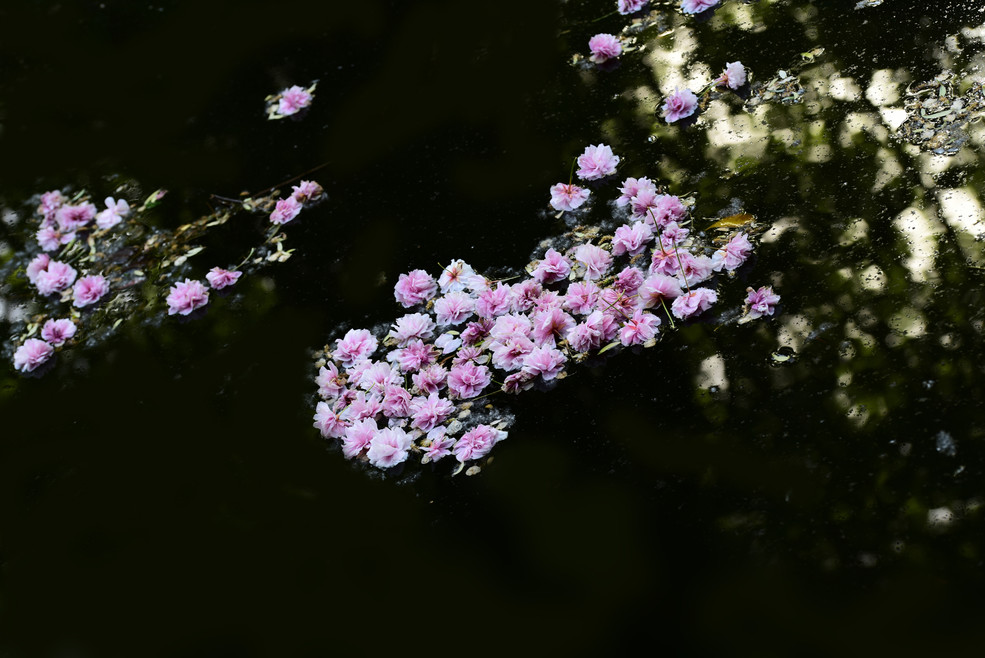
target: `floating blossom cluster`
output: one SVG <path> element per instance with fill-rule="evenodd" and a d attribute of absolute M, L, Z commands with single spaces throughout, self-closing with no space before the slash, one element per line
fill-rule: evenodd
<path fill-rule="evenodd" d="M 588 146 L 576 161 L 579 168 L 575 173 L 580 179 L 590 181 L 599 180 L 614 174 L 621 157 L 614 154 L 610 146 L 602 144 Z M 582 206 L 588 199 L 591 193 L 589 189 L 570 183 L 559 183 L 550 188 L 550 205 L 557 211 L 573 211 Z"/>
<path fill-rule="evenodd" d="M 569 367 L 606 350 L 654 345 L 664 327 L 709 311 L 720 299 L 712 280 L 723 272 L 731 276 L 752 254 L 750 223 L 717 222 L 704 232 L 694 232 L 689 210 L 692 202 L 667 193 L 646 177 L 624 179 L 616 203 L 616 219 L 624 222 L 609 236 L 597 229 L 580 227 L 557 239 L 526 267 L 526 276 L 511 282 L 486 278 L 462 260 L 455 260 L 436 275 L 420 268 L 399 275 L 394 287 L 394 299 L 407 311 L 386 328 L 349 330 L 316 354 L 318 396 L 313 424 L 326 439 L 338 440 L 344 456 L 385 470 L 414 458 L 425 464 L 453 456 L 459 471 L 487 456 L 494 445 L 506 437 L 510 422 L 475 403 L 495 393 L 514 394 L 564 378 Z M 578 160 L 584 178 L 599 179 L 613 174 L 619 159 L 607 145 L 590 146 Z M 771 314 L 779 298 L 767 287 L 748 295 L 743 321 Z M 722 229 L 727 235 L 710 237 Z"/>
<path fill-rule="evenodd" d="M 295 85 L 285 89 L 276 94 L 265 97 L 267 116 L 270 121 L 296 115 L 311 105 L 314 97 L 314 92 L 317 85 L 317 81 L 310 86 L 305 88 Z"/>
<path fill-rule="evenodd" d="M 682 0 L 680 7 L 682 12 L 686 14 L 695 14 L 703 12 L 719 4 L 720 0 Z"/>
<path fill-rule="evenodd" d="M 242 263 L 229 269 L 215 266 L 204 276 L 213 291 L 234 285 L 243 273 L 240 268 L 254 269 L 270 262 L 284 262 L 293 252 L 284 248 L 285 235 L 279 232 L 281 222 L 274 221 L 279 205 L 275 195 L 231 201 L 236 209 L 222 209 L 172 231 L 154 231 L 143 217 L 164 199 L 165 191 L 159 190 L 134 209 L 126 199 L 106 197 L 104 210 L 98 210 L 83 191 L 69 198 L 59 190 L 42 193 L 36 212 L 38 217 L 37 244 L 4 265 L 5 273 L 22 271 L 26 277 L 25 296 L 33 297 L 32 306 L 38 310 L 14 334 L 4 350 L 11 350 L 15 369 L 27 374 L 38 369 L 60 350 L 97 331 L 101 337 L 109 335 L 122 322 L 135 319 L 148 321 L 161 315 L 160 300 L 167 304 L 167 315 L 187 315 L 209 303 L 209 289 L 200 281 L 176 276 L 187 271 L 187 260 L 205 248 L 192 244 L 225 223 L 239 210 L 267 213 L 273 222 L 265 238 Z M 324 196 L 323 188 L 311 180 L 294 185 L 289 201 L 293 210 L 289 221 L 307 205 L 319 202 Z M 161 298 L 148 300 L 155 288 L 161 291 Z M 135 288 L 144 290 L 142 295 L 132 293 Z"/>

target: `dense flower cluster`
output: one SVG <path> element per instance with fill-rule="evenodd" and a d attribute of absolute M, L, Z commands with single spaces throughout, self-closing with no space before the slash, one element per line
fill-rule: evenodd
<path fill-rule="evenodd" d="M 615 206 L 622 223 L 611 235 L 590 239 L 577 230 L 560 238 L 527 267 L 527 277 L 512 281 L 487 279 L 462 260 L 455 260 L 436 275 L 420 269 L 400 274 L 394 288 L 395 300 L 407 311 L 384 330 L 351 329 L 318 354 L 318 395 L 314 425 L 325 438 L 340 440 L 343 455 L 386 469 L 416 457 L 426 464 L 453 455 L 461 465 L 483 458 L 506 434 L 507 420 L 471 420 L 474 401 L 495 393 L 517 393 L 564 377 L 566 369 L 589 356 L 615 347 L 653 346 L 663 326 L 706 312 L 720 299 L 711 281 L 719 273 L 733 273 L 750 255 L 754 246 L 745 231 L 734 229 L 727 239 L 715 240 L 690 228 L 689 202 L 664 192 L 646 177 L 624 179 Z M 582 178 L 597 179 L 612 175 L 619 160 L 607 145 L 589 146 L 578 161 Z M 767 287 L 747 297 L 747 318 L 770 314 L 778 298 Z"/>

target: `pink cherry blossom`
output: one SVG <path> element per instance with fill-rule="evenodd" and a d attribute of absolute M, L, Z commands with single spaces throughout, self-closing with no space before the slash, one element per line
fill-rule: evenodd
<path fill-rule="evenodd" d="M 466 290 L 479 291 L 487 288 L 488 284 L 483 276 L 476 274 L 471 266 L 459 259 L 454 261 L 442 270 L 438 280 L 438 285 L 443 293 L 452 292 L 458 292 Z"/>
<path fill-rule="evenodd" d="M 612 254 L 616 256 L 627 254 L 634 256 L 642 252 L 646 247 L 647 243 L 653 239 L 653 230 L 645 223 L 639 220 L 631 226 L 627 224 L 616 229 L 612 243 Z"/>
<path fill-rule="evenodd" d="M 585 203 L 591 194 L 589 189 L 572 184 L 562 183 L 559 182 L 550 188 L 551 199 L 550 204 L 555 210 L 562 211 L 574 211 Z"/>
<path fill-rule="evenodd" d="M 423 393 L 428 394 L 438 392 L 445 386 L 448 373 L 447 369 L 438 364 L 433 364 L 412 375 L 412 381 L 415 387 Z"/>
<path fill-rule="evenodd" d="M 655 337 L 657 331 L 657 327 L 661 324 L 660 318 L 652 314 L 637 310 L 631 319 L 624 324 L 619 333 L 620 341 L 624 346 L 639 345 Z"/>
<path fill-rule="evenodd" d="M 660 240 L 664 250 L 672 250 L 676 247 L 684 243 L 690 233 L 689 229 L 680 227 L 676 222 L 669 222 L 663 229 L 660 236 Z"/>
<path fill-rule="evenodd" d="M 376 432 L 372 438 L 367 456 L 371 464 L 379 468 L 389 468 L 406 461 L 412 442 L 411 437 L 400 427 L 382 429 Z"/>
<path fill-rule="evenodd" d="M 536 348 L 524 357 L 522 365 L 522 371 L 532 376 L 540 375 L 544 381 L 549 381 L 555 378 L 564 368 L 567 359 L 561 351 L 549 346 L 542 346 Z"/>
<path fill-rule="evenodd" d="M 309 106 L 313 98 L 312 94 L 300 86 L 294 85 L 282 91 L 278 106 L 278 114 L 285 116 L 289 116 L 295 114 L 304 108 Z"/>
<path fill-rule="evenodd" d="M 708 288 L 696 288 L 684 293 L 674 300 L 671 309 L 674 316 L 680 319 L 685 319 L 693 315 L 704 311 L 711 307 L 711 305 L 717 301 L 718 297 L 716 292 Z"/>
<path fill-rule="evenodd" d="M 681 7 L 682 12 L 686 14 L 694 14 L 702 12 L 720 3 L 720 0 L 682 0 Z"/>
<path fill-rule="evenodd" d="M 107 197 L 104 201 L 107 207 L 96 215 L 96 224 L 101 229 L 108 229 L 118 224 L 126 217 L 130 214 L 130 207 L 126 200 L 122 199 L 118 201 L 111 197 Z"/>
<path fill-rule="evenodd" d="M 459 365 L 453 366 L 447 377 L 447 384 L 451 394 L 460 399 L 467 399 L 477 396 L 492 380 L 487 366 L 477 366 L 470 361 Z"/>
<path fill-rule="evenodd" d="M 474 345 L 479 343 L 487 337 L 493 325 L 493 321 L 489 319 L 485 319 L 469 323 L 461 334 L 461 339 L 464 345 Z"/>
<path fill-rule="evenodd" d="M 366 329 L 352 329 L 347 332 L 342 339 L 338 339 L 334 356 L 340 362 L 343 367 L 348 368 L 361 361 L 369 359 L 378 346 L 378 340 Z"/>
<path fill-rule="evenodd" d="M 620 157 L 613 154 L 611 147 L 605 144 L 589 145 L 582 154 L 578 157 L 577 162 L 579 168 L 575 173 L 580 178 L 586 180 L 596 180 L 615 173 Z"/>
<path fill-rule="evenodd" d="M 507 337 L 514 334 L 519 334 L 527 337 L 531 334 L 532 326 L 532 321 L 528 316 L 520 314 L 511 314 L 498 317 L 490 331 L 490 336 L 497 341 L 503 341 Z"/>
<path fill-rule="evenodd" d="M 650 188 L 656 195 L 656 189 L 652 182 L 646 177 L 636 178 L 630 177 L 625 179 L 620 190 L 621 194 L 616 200 L 617 206 L 621 208 L 629 204 L 632 199 L 638 195 L 641 189 Z"/>
<path fill-rule="evenodd" d="M 592 312 L 584 322 L 576 325 L 570 329 L 566 337 L 571 348 L 577 352 L 586 352 L 592 349 L 596 349 L 600 347 L 603 339 L 599 322 L 603 315 L 600 311 L 597 310 Z"/>
<path fill-rule="evenodd" d="M 564 337 L 570 329 L 577 322 L 560 308 L 555 306 L 534 313 L 532 319 L 533 323 L 532 336 L 538 345 L 547 345 L 554 346 L 557 340 Z"/>
<path fill-rule="evenodd" d="M 105 295 L 109 292 L 110 288 L 108 281 L 101 275 L 91 275 L 82 278 L 75 282 L 73 289 L 73 306 L 80 308 L 94 304 Z"/>
<path fill-rule="evenodd" d="M 771 286 L 765 286 L 755 290 L 751 287 L 747 288 L 747 296 L 745 300 L 745 304 L 747 308 L 747 318 L 754 319 L 767 315 L 773 315 L 775 309 L 775 305 L 780 301 L 780 296 L 775 294 Z"/>
<path fill-rule="evenodd" d="M 399 346 L 404 346 L 413 339 L 428 340 L 433 337 L 433 333 L 436 326 L 429 315 L 417 313 L 407 314 L 397 319 L 392 329 L 388 335 L 396 341 Z"/>
<path fill-rule="evenodd" d="M 635 295 L 644 281 L 644 274 L 638 269 L 631 266 L 627 266 L 617 275 L 613 284 L 613 288 L 628 295 Z"/>
<path fill-rule="evenodd" d="M 214 267 L 206 274 L 206 278 L 209 284 L 213 289 L 218 290 L 235 284 L 242 275 L 242 271 L 231 271 L 218 267 Z"/>
<path fill-rule="evenodd" d="M 315 381 L 318 386 L 318 393 L 323 399 L 330 400 L 336 398 L 345 390 L 346 384 L 345 378 L 339 371 L 334 362 L 330 362 L 325 366 L 321 367 Z"/>
<path fill-rule="evenodd" d="M 741 266 L 752 252 L 753 247 L 744 233 L 740 233 L 735 236 L 725 245 L 714 253 L 712 257 L 713 269 L 719 272 L 723 270 L 731 272 Z"/>
<path fill-rule="evenodd" d="M 316 182 L 312 181 L 302 181 L 297 185 L 292 187 L 292 198 L 302 204 L 321 196 L 324 192 L 323 188 Z"/>
<path fill-rule="evenodd" d="M 426 271 L 419 269 L 405 274 L 401 274 L 395 287 L 395 298 L 403 307 L 408 308 L 423 303 L 431 299 L 437 293 L 438 287 L 436 281 Z"/>
<path fill-rule="evenodd" d="M 402 418 L 408 416 L 410 412 L 410 405 L 412 398 L 411 393 L 401 386 L 394 384 L 390 384 L 385 387 L 382 405 L 382 413 L 389 418 Z"/>
<path fill-rule="evenodd" d="M 512 303 L 512 291 L 509 285 L 498 282 L 496 288 L 490 288 L 480 293 L 475 303 L 475 312 L 479 317 L 491 319 L 510 311 Z"/>
<path fill-rule="evenodd" d="M 676 273 L 681 285 L 685 287 L 706 281 L 712 276 L 713 268 L 712 258 L 703 255 L 695 256 L 688 251 L 677 249 L 678 265 L 678 269 Z"/>
<path fill-rule="evenodd" d="M 514 312 L 524 312 L 529 310 L 535 306 L 537 300 L 544 292 L 542 285 L 534 279 L 527 279 L 512 286 L 513 298 L 512 307 Z"/>
<path fill-rule="evenodd" d="M 379 430 L 376 421 L 371 418 L 365 418 L 354 422 L 349 426 L 344 428 L 344 434 L 341 440 L 343 454 L 348 460 L 359 456 L 362 452 L 370 443 L 373 437 Z"/>
<path fill-rule="evenodd" d="M 540 261 L 532 273 L 532 278 L 542 284 L 550 284 L 567 278 L 571 270 L 571 261 L 553 248 L 549 248 L 545 254 L 544 259 Z"/>
<path fill-rule="evenodd" d="M 626 15 L 631 14 L 638 11 L 647 4 L 648 0 L 617 0 L 617 10 L 619 14 Z"/>
<path fill-rule="evenodd" d="M 475 310 L 475 300 L 464 292 L 457 291 L 449 293 L 437 299 L 434 304 L 435 320 L 439 326 L 460 324 L 472 316 Z"/>
<path fill-rule="evenodd" d="M 41 197 L 39 206 L 37 210 L 39 214 L 45 217 L 46 219 L 53 218 L 54 214 L 68 199 L 59 191 L 55 190 L 44 193 Z"/>
<path fill-rule="evenodd" d="M 726 86 L 735 91 L 747 82 L 747 73 L 745 68 L 740 61 L 728 63 L 725 70 L 715 81 L 716 86 Z"/>
<path fill-rule="evenodd" d="M 97 209 L 94 204 L 87 202 L 73 205 L 63 205 L 55 212 L 55 218 L 60 230 L 64 233 L 72 232 L 84 227 L 96 217 Z"/>
<path fill-rule="evenodd" d="M 301 212 L 302 205 L 292 196 L 277 201 L 274 209 L 269 218 L 272 223 L 282 225 L 292 220 Z"/>
<path fill-rule="evenodd" d="M 606 315 L 611 317 L 615 321 L 621 321 L 632 316 L 639 304 L 639 298 L 635 295 L 629 295 L 613 288 L 604 288 L 601 293 L 596 308 Z"/>
<path fill-rule="evenodd" d="M 368 418 L 374 418 L 382 412 L 383 406 L 381 398 L 377 395 L 371 395 L 361 391 L 356 393 L 354 398 L 344 410 L 338 415 L 346 422 L 354 422 Z"/>
<path fill-rule="evenodd" d="M 26 274 L 29 280 L 32 284 L 36 284 L 39 273 L 46 270 L 52 259 L 45 253 L 39 253 L 28 265 L 26 269 Z"/>
<path fill-rule="evenodd" d="M 691 116 L 696 111 L 698 99 L 693 92 L 688 89 L 677 89 L 666 99 L 662 107 L 662 114 L 668 123 L 672 123 L 684 118 Z"/>
<path fill-rule="evenodd" d="M 435 347 L 431 343 L 426 343 L 419 339 L 415 339 L 408 342 L 406 346 L 392 351 L 387 357 L 388 360 L 397 362 L 401 371 L 405 373 L 410 372 L 415 372 L 435 361 L 437 354 Z"/>
<path fill-rule="evenodd" d="M 464 434 L 455 445 L 453 451 L 456 458 L 460 462 L 479 459 L 487 455 L 496 443 L 506 438 L 507 433 L 483 424 L 476 427 Z"/>
<path fill-rule="evenodd" d="M 36 232 L 36 238 L 39 244 L 44 251 L 56 251 L 62 244 L 67 244 L 75 239 L 75 232 L 62 232 L 51 226 L 43 226 Z"/>
<path fill-rule="evenodd" d="M 595 280 L 603 278 L 612 265 L 612 255 L 604 249 L 595 245 L 589 243 L 577 247 L 574 252 L 574 258 L 578 261 L 585 265 L 586 270 L 583 277 L 588 280 Z"/>
<path fill-rule="evenodd" d="M 47 295 L 66 289 L 75 282 L 77 274 L 76 270 L 67 264 L 57 261 L 50 261 L 45 269 L 38 272 L 35 278 L 35 284 L 40 294 Z"/>
<path fill-rule="evenodd" d="M 346 425 L 344 420 L 331 407 L 327 402 L 322 401 L 317 403 L 314 418 L 314 427 L 318 429 L 324 438 L 340 438 L 345 433 Z"/>
<path fill-rule="evenodd" d="M 183 282 L 176 283 L 170 289 L 166 301 L 169 307 L 168 315 L 178 314 L 187 316 L 195 310 L 204 306 L 208 303 L 209 295 L 207 287 L 199 281 L 186 278 Z"/>
<path fill-rule="evenodd" d="M 683 203 L 679 197 L 672 195 L 658 195 L 654 198 L 652 208 L 647 211 L 644 221 L 651 225 L 651 228 L 665 228 L 672 222 L 678 223 L 687 215 L 687 208 Z"/>
<path fill-rule="evenodd" d="M 497 340 L 493 341 L 490 347 L 492 354 L 491 363 L 496 367 L 507 372 L 519 369 L 522 365 L 525 355 L 532 351 L 535 345 L 531 339 L 521 333 L 514 333 Z"/>
<path fill-rule="evenodd" d="M 437 337 L 434 342 L 435 347 L 441 350 L 442 354 L 450 354 L 454 352 L 462 345 L 462 340 L 454 334 L 446 332 Z"/>
<path fill-rule="evenodd" d="M 675 277 L 657 273 L 650 276 L 646 279 L 638 290 L 638 294 L 642 304 L 643 308 L 650 308 L 659 304 L 661 300 L 671 300 L 680 296 L 682 292 L 678 279 Z"/>
<path fill-rule="evenodd" d="M 606 33 L 599 33 L 590 38 L 588 45 L 591 53 L 589 58 L 593 63 L 600 64 L 609 60 L 620 56 L 622 52 L 622 46 L 620 40 L 614 35 Z"/>
<path fill-rule="evenodd" d="M 422 463 L 435 462 L 442 458 L 451 454 L 451 449 L 455 442 L 454 438 L 446 435 L 446 428 L 442 427 L 436 427 L 427 433 L 426 440 L 422 446 L 426 449 L 425 455 L 422 459 Z"/>
<path fill-rule="evenodd" d="M 52 345 L 42 340 L 30 338 L 15 350 L 13 363 L 16 370 L 26 373 L 32 371 L 50 359 L 54 351 Z"/>
<path fill-rule="evenodd" d="M 591 312 L 594 308 L 598 300 L 600 291 L 598 285 L 591 281 L 580 281 L 569 285 L 563 306 L 573 313 L 580 315 L 585 315 Z"/>
<path fill-rule="evenodd" d="M 410 413 L 412 417 L 411 427 L 427 432 L 446 420 L 455 410 L 455 405 L 435 392 L 431 392 L 427 397 L 416 397 L 410 403 Z"/>

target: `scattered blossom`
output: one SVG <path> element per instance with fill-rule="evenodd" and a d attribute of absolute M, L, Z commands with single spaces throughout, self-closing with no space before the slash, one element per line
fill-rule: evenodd
<path fill-rule="evenodd" d="M 292 187 L 292 193 L 291 197 L 295 199 L 298 203 L 302 203 L 308 202 L 321 196 L 324 192 L 323 188 L 316 182 L 312 181 L 302 181 L 297 185 Z"/>
<path fill-rule="evenodd" d="M 586 270 L 584 275 L 584 279 L 595 280 L 602 278 L 612 265 L 612 256 L 609 252 L 602 248 L 589 243 L 579 246 L 574 253 L 574 258 L 585 266 Z"/>
<path fill-rule="evenodd" d="M 698 99 L 694 93 L 688 89 L 677 89 L 666 99 L 662 107 L 662 115 L 668 123 L 672 123 L 684 118 L 691 116 L 696 111 Z"/>
<path fill-rule="evenodd" d="M 402 305 L 407 308 L 423 303 L 431 299 L 437 293 L 438 287 L 436 282 L 426 271 L 418 269 L 405 274 L 401 274 L 395 287 L 395 298 Z"/>
<path fill-rule="evenodd" d="M 631 14 L 636 12 L 643 8 L 647 4 L 648 0 L 617 0 L 617 10 L 619 14 L 626 15 Z"/>
<path fill-rule="evenodd" d="M 726 86 L 733 90 L 739 89 L 747 82 L 747 73 L 745 67 L 739 60 L 735 62 L 727 63 L 725 71 L 715 81 L 715 85 L 723 87 Z"/>
<path fill-rule="evenodd" d="M 108 229 L 120 223 L 123 219 L 129 215 L 131 211 L 128 202 L 122 199 L 116 200 L 112 197 L 107 197 L 104 202 L 106 206 L 105 210 L 99 212 L 96 216 L 96 224 L 101 229 Z"/>
<path fill-rule="evenodd" d="M 286 89 L 281 92 L 277 110 L 279 115 L 286 116 L 290 116 L 297 113 L 311 104 L 313 96 L 309 91 L 299 86 L 295 85 Z"/>
<path fill-rule="evenodd" d="M 343 366 L 348 368 L 357 362 L 368 359 L 377 348 L 379 342 L 367 329 L 352 329 L 347 332 L 343 338 L 337 341 L 335 356 L 339 359 Z"/>
<path fill-rule="evenodd" d="M 638 345 L 654 338 L 657 332 L 657 328 L 661 323 L 660 318 L 652 314 L 637 310 L 631 319 L 626 322 L 620 330 L 619 334 L 620 342 L 625 346 Z"/>
<path fill-rule="evenodd" d="M 218 290 L 235 284 L 242 275 L 242 271 L 232 271 L 217 267 L 213 267 L 205 276 L 209 284 L 213 289 Z"/>
<path fill-rule="evenodd" d="M 204 306 L 208 303 L 209 294 L 206 286 L 199 281 L 186 278 L 183 282 L 176 283 L 170 289 L 166 301 L 169 307 L 168 315 L 178 314 L 187 316 L 195 310 Z"/>
<path fill-rule="evenodd" d="M 593 63 L 600 64 L 612 59 L 620 56 L 622 52 L 622 46 L 619 38 L 614 35 L 606 33 L 599 33 L 590 38 L 588 45 L 591 53 L 589 58 Z"/>
<path fill-rule="evenodd" d="M 302 206 L 295 197 L 291 196 L 277 201 L 274 210 L 270 215 L 269 219 L 272 223 L 282 225 L 292 220 L 300 213 Z"/>
<path fill-rule="evenodd" d="M 51 260 L 47 253 L 40 253 L 29 263 L 26 269 L 26 273 L 29 280 L 32 284 L 36 284 L 37 278 L 39 273 L 46 270 Z"/>
<path fill-rule="evenodd" d="M 550 188 L 551 199 L 550 204 L 555 210 L 562 211 L 574 211 L 585 203 L 590 195 L 590 191 L 586 188 L 581 187 L 573 184 L 568 184 L 559 182 Z"/>
<path fill-rule="evenodd" d="M 97 209 L 95 205 L 89 202 L 72 205 L 62 205 L 55 213 L 55 219 L 60 230 L 65 233 L 72 232 L 85 227 L 96 217 Z"/>
<path fill-rule="evenodd" d="M 560 350 L 547 346 L 542 346 L 534 349 L 523 358 L 522 371 L 527 374 L 533 376 L 540 375 L 544 381 L 549 381 L 555 378 L 562 371 L 567 359 Z"/>
<path fill-rule="evenodd" d="M 682 12 L 686 14 L 694 14 L 699 13 L 719 4 L 720 0 L 682 0 L 681 5 Z"/>
<path fill-rule="evenodd" d="M 75 282 L 77 275 L 76 270 L 69 265 L 65 263 L 57 261 L 50 261 L 45 269 L 38 272 L 34 282 L 40 294 L 45 295 L 49 295 L 66 289 Z"/>
<path fill-rule="evenodd" d="M 489 426 L 482 424 L 465 433 L 454 446 L 453 452 L 456 458 L 460 462 L 478 459 L 487 455 L 495 444 L 506 437 L 506 433 Z"/>
<path fill-rule="evenodd" d="M 340 438 L 344 434 L 346 427 L 344 420 L 333 410 L 327 402 L 321 401 L 316 406 L 316 413 L 314 417 L 314 425 L 321 433 L 324 438 Z"/>
<path fill-rule="evenodd" d="M 634 256 L 642 252 L 646 247 L 647 243 L 653 239 L 653 232 L 647 224 L 639 220 L 632 225 L 624 225 L 616 229 L 612 244 L 613 247 L 612 254 L 616 256 L 627 254 Z"/>
<path fill-rule="evenodd" d="M 775 305 L 780 301 L 780 296 L 775 294 L 771 286 L 765 286 L 758 289 L 747 288 L 747 295 L 745 299 L 746 313 L 746 317 L 750 319 L 755 319 L 767 315 L 773 315 L 775 309 Z"/>
<path fill-rule="evenodd" d="M 110 287 L 108 281 L 101 275 L 91 275 L 79 279 L 75 283 L 73 289 L 73 305 L 78 308 L 81 308 L 95 304 L 100 299 L 109 292 Z"/>
<path fill-rule="evenodd" d="M 680 319 L 685 319 L 693 315 L 704 311 L 711 307 L 718 299 L 717 293 L 713 289 L 703 288 L 696 288 L 684 293 L 675 299 L 671 307 L 671 310 L 674 316 Z"/>
<path fill-rule="evenodd" d="M 33 338 L 28 338 L 22 345 L 18 347 L 14 354 L 14 359 L 13 363 L 16 370 L 26 373 L 34 370 L 49 360 L 54 351 L 52 345 L 45 341 Z"/>
<path fill-rule="evenodd" d="M 467 399 L 477 396 L 492 380 L 487 366 L 477 366 L 471 361 L 452 367 L 447 378 L 447 384 L 450 391 L 453 395 L 461 399 Z"/>
<path fill-rule="evenodd" d="M 740 233 L 734 237 L 720 249 L 715 252 L 712 257 L 713 269 L 719 272 L 724 270 L 731 272 L 741 266 L 752 252 L 752 246 L 747 237 L 744 233 Z"/>
<path fill-rule="evenodd" d="M 571 261 L 553 248 L 549 248 L 545 254 L 544 259 L 539 262 L 532 275 L 535 280 L 542 284 L 550 284 L 567 278 L 571 270 Z"/>
<path fill-rule="evenodd" d="M 411 437 L 401 428 L 388 428 L 380 429 L 372 437 L 367 455 L 370 463 L 379 468 L 389 468 L 404 462 L 407 458 L 412 441 Z"/>
<path fill-rule="evenodd" d="M 611 147 L 605 144 L 589 145 L 577 159 L 578 169 L 575 175 L 584 180 L 597 180 L 615 173 L 620 157 L 613 154 Z"/>

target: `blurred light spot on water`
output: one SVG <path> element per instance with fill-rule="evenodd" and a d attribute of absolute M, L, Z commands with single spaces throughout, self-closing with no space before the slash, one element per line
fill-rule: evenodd
<path fill-rule="evenodd" d="M 875 292 L 880 292 L 885 290 L 888 282 L 886 275 L 877 265 L 871 265 L 860 272 L 859 276 L 860 284 L 863 289 Z"/>
<path fill-rule="evenodd" d="M 18 221 L 19 217 L 17 213 L 13 210 L 8 208 L 4 208 L 0 217 L 4 223 L 10 226 L 14 226 Z"/>
<path fill-rule="evenodd" d="M 888 323 L 891 328 L 897 333 L 908 338 L 917 338 L 926 335 L 927 324 L 924 315 L 917 309 L 912 307 L 908 307 L 893 314 L 890 318 Z"/>
<path fill-rule="evenodd" d="M 936 436 L 936 448 L 938 452 L 952 457 L 956 455 L 956 443 L 952 436 L 948 432 L 941 430 Z"/>
<path fill-rule="evenodd" d="M 880 148 L 878 152 L 877 161 L 880 161 L 880 167 L 876 174 L 871 191 L 877 192 L 883 189 L 883 188 L 904 173 L 904 169 L 894 154 L 886 148 Z"/>
<path fill-rule="evenodd" d="M 899 85 L 897 72 L 891 69 L 877 69 L 873 73 L 865 93 L 866 98 L 874 105 L 880 107 L 892 105 L 900 101 Z"/>
<path fill-rule="evenodd" d="M 911 206 L 898 214 L 894 221 L 895 228 L 906 238 L 909 245 L 909 257 L 902 262 L 909 271 L 911 280 L 918 283 L 924 283 L 937 278 L 937 273 L 934 267 L 938 236 L 943 232 L 943 227 L 936 219 L 928 217 L 922 210 Z"/>
<path fill-rule="evenodd" d="M 800 217 L 783 217 L 776 220 L 768 230 L 762 235 L 761 242 L 767 244 L 776 242 L 786 230 L 796 227 L 800 222 Z"/>
<path fill-rule="evenodd" d="M 805 339 L 811 331 L 811 324 L 806 316 L 798 314 L 788 314 L 783 316 L 783 320 L 778 332 L 777 338 L 780 344 L 789 345 L 796 351 L 800 351 L 804 343 Z"/>
<path fill-rule="evenodd" d="M 675 88 L 689 87 L 696 89 L 708 82 L 707 77 L 700 79 L 692 76 L 686 78 L 682 68 L 697 49 L 698 45 L 693 30 L 686 27 L 679 27 L 674 33 L 672 40 L 666 39 L 660 39 L 651 43 L 650 55 L 646 59 L 646 63 L 652 70 L 654 79 L 658 81 L 662 96 L 673 92 Z"/>
<path fill-rule="evenodd" d="M 955 519 L 954 513 L 947 507 L 941 507 L 928 510 L 927 515 L 927 523 L 931 528 L 939 530 L 944 530 L 951 526 Z"/>
<path fill-rule="evenodd" d="M 958 234 L 958 242 L 965 256 L 979 264 L 985 263 L 985 250 L 979 239 L 985 231 L 985 225 L 982 206 L 974 189 L 969 186 L 965 187 L 939 190 L 937 196 L 943 217 L 947 222 Z"/>
<path fill-rule="evenodd" d="M 722 391 L 727 391 L 729 386 L 729 382 L 726 374 L 724 358 L 720 354 L 716 354 L 705 359 L 701 362 L 700 369 L 696 377 L 696 387 L 708 389 L 715 387 Z"/>
<path fill-rule="evenodd" d="M 833 98 L 843 101 L 856 101 L 860 99 L 862 94 L 861 89 L 853 78 L 845 76 L 844 77 L 839 74 L 835 74 L 829 81 L 829 93 Z"/>

